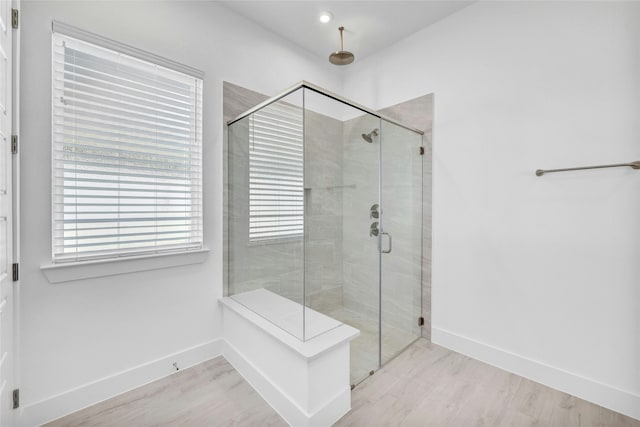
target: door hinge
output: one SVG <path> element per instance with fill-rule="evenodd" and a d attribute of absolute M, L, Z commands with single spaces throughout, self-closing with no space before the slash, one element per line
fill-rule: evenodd
<path fill-rule="evenodd" d="M 12 135 L 11 138 L 11 148 L 12 154 L 17 154 L 18 150 L 18 136 L 16 135 Z"/>
<path fill-rule="evenodd" d="M 425 151 L 423 146 L 422 145 L 419 149 L 420 155 L 424 155 Z"/>
<path fill-rule="evenodd" d="M 20 400 L 19 397 L 19 389 L 14 389 L 12 394 L 13 408 L 14 409 L 20 408 L 19 407 Z"/>
<path fill-rule="evenodd" d="M 11 21 L 12 23 L 12 28 L 14 29 L 18 29 L 19 27 L 19 10 L 14 8 L 11 9 L 12 15 Z"/>
<path fill-rule="evenodd" d="M 13 263 L 12 268 L 12 279 L 14 282 L 19 280 L 19 264 L 17 263 Z"/>
<path fill-rule="evenodd" d="M 418 326 L 424 326 L 424 317 L 419 317 L 418 322 Z"/>

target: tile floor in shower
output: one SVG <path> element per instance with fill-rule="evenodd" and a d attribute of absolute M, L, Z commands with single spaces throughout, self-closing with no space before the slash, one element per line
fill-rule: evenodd
<path fill-rule="evenodd" d="M 368 316 L 342 306 L 333 310 L 324 312 L 329 316 L 341 322 L 354 327 L 360 330 L 360 335 L 352 341 L 350 353 L 351 361 L 351 384 L 357 384 L 368 377 L 370 371 L 378 369 L 378 361 L 379 319 Z M 382 358 L 383 364 L 396 356 L 419 337 L 408 332 L 388 326 L 384 326 L 384 333 L 382 341 Z"/>

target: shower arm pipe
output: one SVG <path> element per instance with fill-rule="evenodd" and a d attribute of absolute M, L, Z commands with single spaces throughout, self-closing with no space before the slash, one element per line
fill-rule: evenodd
<path fill-rule="evenodd" d="M 228 127 L 229 126 L 238 121 L 243 119 L 260 110 L 266 106 L 275 102 L 287 96 L 301 88 L 306 88 L 315 92 L 321 94 L 366 113 L 370 114 L 380 119 L 391 123 L 413 132 L 424 135 L 424 132 L 420 130 L 407 125 L 400 122 L 354 102 L 350 101 L 343 97 L 306 81 L 302 81 L 287 89 L 281 93 L 264 101 L 241 114 L 235 118 L 227 122 Z"/>
<path fill-rule="evenodd" d="M 634 162 L 614 164 L 603 165 L 589 166 L 569 168 L 556 169 L 552 169 L 546 170 L 539 169 L 535 172 L 537 176 L 541 176 L 547 173 L 561 172 L 570 171 L 584 170 L 593 169 L 612 168 L 619 167 L 630 167 L 633 169 L 640 169 L 640 161 L 634 161 Z"/>

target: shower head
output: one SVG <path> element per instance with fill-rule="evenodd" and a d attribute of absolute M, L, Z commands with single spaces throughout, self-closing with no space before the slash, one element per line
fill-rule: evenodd
<path fill-rule="evenodd" d="M 351 52 L 343 50 L 343 34 L 344 28 L 342 26 L 338 28 L 340 32 L 340 50 L 330 54 L 329 59 L 330 62 L 335 65 L 348 65 L 354 61 L 354 56 Z"/>
<path fill-rule="evenodd" d="M 369 143 L 372 143 L 373 141 L 373 137 L 378 136 L 378 129 L 376 128 L 369 133 L 367 134 L 364 133 L 361 135 L 364 140 Z"/>

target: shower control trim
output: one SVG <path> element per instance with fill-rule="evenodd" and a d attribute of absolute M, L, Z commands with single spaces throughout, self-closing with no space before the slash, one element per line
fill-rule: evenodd
<path fill-rule="evenodd" d="M 375 204 L 371 206 L 370 211 L 370 219 L 378 219 L 379 217 L 379 205 L 377 204 Z"/>
<path fill-rule="evenodd" d="M 377 222 L 373 222 L 370 227 L 370 237 L 374 237 L 373 236 L 377 237 L 379 234 L 378 222 L 376 221 Z"/>

